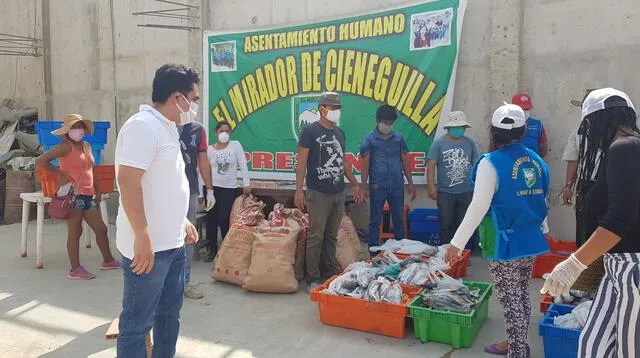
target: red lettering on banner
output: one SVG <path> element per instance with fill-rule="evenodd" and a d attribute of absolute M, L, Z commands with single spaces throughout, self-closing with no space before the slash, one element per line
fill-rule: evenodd
<path fill-rule="evenodd" d="M 345 155 L 345 159 L 351 164 L 358 174 L 359 173 L 361 172 L 361 163 L 362 157 L 358 154 L 357 158 L 353 153 L 346 153 Z"/>
<path fill-rule="evenodd" d="M 251 153 L 247 152 L 245 152 L 245 161 L 246 159 L 247 163 L 250 163 L 252 158 L 251 157 Z"/>
<path fill-rule="evenodd" d="M 294 153 L 288 152 L 277 152 L 276 155 L 276 170 L 287 171 L 292 171 L 294 168 L 293 162 L 294 160 Z"/>
<path fill-rule="evenodd" d="M 423 152 L 411 152 L 407 154 L 407 156 L 411 172 L 412 174 L 419 173 L 423 173 L 425 169 L 425 153 Z"/>
<path fill-rule="evenodd" d="M 273 154 L 268 152 L 253 152 L 252 169 L 255 170 L 273 170 L 274 168 Z"/>

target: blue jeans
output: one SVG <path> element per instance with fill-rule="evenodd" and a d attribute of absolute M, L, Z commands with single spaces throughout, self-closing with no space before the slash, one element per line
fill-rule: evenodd
<path fill-rule="evenodd" d="M 184 247 L 154 253 L 155 262 L 152 272 L 148 274 L 137 275 L 130 269 L 131 261 L 123 256 L 122 267 L 124 279 L 123 309 L 120 315 L 119 326 L 119 336 L 117 340 L 117 357 L 122 358 L 135 358 L 146 357 L 145 335 L 153 328 L 153 358 L 169 358 L 175 356 L 176 346 L 180 325 L 180 310 L 183 304 L 184 286 L 185 251 Z"/>
<path fill-rule="evenodd" d="M 370 204 L 370 216 L 369 239 L 369 247 L 380 245 L 380 226 L 382 219 L 385 201 L 389 203 L 395 238 L 398 240 L 405 239 L 403 212 L 404 208 L 404 186 L 400 185 L 392 187 L 381 187 L 373 185 L 369 188 Z"/>
<path fill-rule="evenodd" d="M 185 244 L 186 257 L 185 264 L 185 287 L 189 285 L 190 281 L 190 277 L 195 244 Z M 197 216 L 198 202 L 199 194 L 191 194 L 188 209 L 187 218 L 195 227 Z"/>

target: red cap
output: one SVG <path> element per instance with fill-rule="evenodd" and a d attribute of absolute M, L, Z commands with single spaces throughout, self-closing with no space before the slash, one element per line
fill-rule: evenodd
<path fill-rule="evenodd" d="M 521 94 L 517 94 L 512 97 L 512 104 L 518 105 L 519 106 L 524 110 L 528 110 L 533 108 L 533 106 L 531 102 L 531 98 L 528 94 L 524 93 L 519 93 Z"/>

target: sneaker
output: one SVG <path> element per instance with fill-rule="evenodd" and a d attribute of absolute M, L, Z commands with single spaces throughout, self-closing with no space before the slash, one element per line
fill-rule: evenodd
<path fill-rule="evenodd" d="M 119 260 L 114 259 L 108 262 L 103 262 L 100 267 L 101 270 L 108 270 L 119 269 L 121 268 L 121 264 Z"/>
<path fill-rule="evenodd" d="M 192 285 L 188 285 L 186 289 L 185 288 L 184 296 L 188 298 L 195 299 L 199 299 L 203 298 L 203 294 L 196 286 Z"/>
<path fill-rule="evenodd" d="M 315 281 L 313 282 L 308 283 L 306 290 L 306 293 L 309 294 L 310 294 L 311 291 L 322 284 L 321 282 Z"/>
<path fill-rule="evenodd" d="M 70 271 L 69 272 L 67 276 L 69 279 L 82 280 L 88 280 L 93 279 L 97 276 L 89 272 L 82 266 L 79 266 L 74 269 Z"/>

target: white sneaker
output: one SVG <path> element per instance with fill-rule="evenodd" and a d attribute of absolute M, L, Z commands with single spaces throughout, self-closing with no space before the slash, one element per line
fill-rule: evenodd
<path fill-rule="evenodd" d="M 202 299 L 204 295 L 196 286 L 189 284 L 185 290 L 184 295 L 185 297 L 193 299 Z"/>

